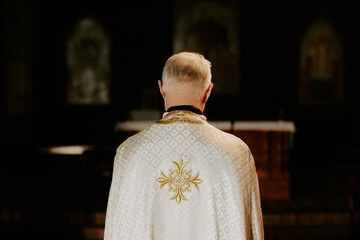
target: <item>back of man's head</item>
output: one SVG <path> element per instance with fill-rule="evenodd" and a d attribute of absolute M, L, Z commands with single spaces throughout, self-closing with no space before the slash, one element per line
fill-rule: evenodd
<path fill-rule="evenodd" d="M 167 61 L 163 69 L 162 78 L 164 85 L 164 89 L 170 92 L 185 87 L 188 89 L 192 89 L 197 96 L 200 97 L 202 96 L 211 83 L 211 63 L 202 55 L 198 53 L 192 52 L 181 52 L 171 56 Z"/>

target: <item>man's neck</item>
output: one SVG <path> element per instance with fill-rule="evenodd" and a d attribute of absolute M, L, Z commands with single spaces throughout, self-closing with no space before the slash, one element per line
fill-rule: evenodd
<path fill-rule="evenodd" d="M 195 107 L 196 106 L 190 105 L 175 105 L 177 106 L 172 106 L 165 111 L 168 112 L 178 110 L 185 110 L 194 112 L 194 113 L 203 115 L 203 113 L 200 109 Z"/>
<path fill-rule="evenodd" d="M 193 101 L 168 101 L 168 99 L 167 98 L 164 102 L 165 110 L 171 108 L 169 107 L 178 106 L 182 106 L 186 105 L 188 106 L 192 106 L 198 109 L 202 112 L 204 112 L 205 104 L 201 104 Z"/>

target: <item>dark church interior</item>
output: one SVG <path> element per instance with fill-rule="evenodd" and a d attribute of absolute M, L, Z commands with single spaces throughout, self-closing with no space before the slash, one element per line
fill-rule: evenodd
<path fill-rule="evenodd" d="M 166 61 L 173 53 L 181 51 L 199 51 L 212 62 L 214 88 L 204 112 L 210 123 L 228 123 L 223 129 L 242 138 L 253 151 L 258 172 L 265 233 L 265 239 L 337 239 L 360 239 L 360 74 L 359 70 L 360 42 L 360 16 L 357 9 L 346 1 L 292 1 L 285 4 L 271 1 L 237 1 L 233 0 L 191 1 L 166 0 L 156 1 L 65 1 L 5 0 L 1 2 L 1 44 L 0 159 L 0 239 L 103 239 L 105 214 L 115 152 L 120 143 L 136 131 L 136 123 L 155 122 L 164 111 L 163 99 L 158 89 L 157 80 L 161 79 L 162 69 Z"/>

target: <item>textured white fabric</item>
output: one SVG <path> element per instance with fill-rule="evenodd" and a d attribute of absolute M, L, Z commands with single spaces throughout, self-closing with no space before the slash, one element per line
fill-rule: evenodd
<path fill-rule="evenodd" d="M 109 196 L 106 216 L 104 240 L 221 240 L 264 239 L 263 223 L 257 175 L 254 160 L 248 146 L 236 136 L 223 132 L 206 122 L 206 117 L 187 111 L 173 111 L 164 115 L 161 120 L 129 138 L 118 147 L 114 161 L 112 181 Z"/>

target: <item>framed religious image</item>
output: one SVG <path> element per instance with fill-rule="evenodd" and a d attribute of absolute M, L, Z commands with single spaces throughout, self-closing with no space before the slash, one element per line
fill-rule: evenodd
<path fill-rule="evenodd" d="M 102 28 L 95 20 L 86 18 L 78 22 L 75 26 L 72 33 L 67 42 L 66 62 L 68 70 L 68 79 L 66 93 L 68 103 L 74 105 L 105 105 L 110 104 L 110 40 Z"/>
<path fill-rule="evenodd" d="M 303 36 L 300 49 L 300 65 L 299 104 L 335 104 L 342 103 L 343 99 L 343 47 L 341 37 L 334 26 L 329 22 L 325 20 L 318 20 L 311 25 Z"/>
<path fill-rule="evenodd" d="M 239 58 L 239 38 L 238 7 L 236 2 L 232 1 L 207 1 L 185 0 L 174 0 L 174 25 L 173 52 L 176 53 L 182 51 L 194 51 L 203 54 L 211 63 L 213 67 L 212 72 L 212 80 L 214 84 L 213 94 L 220 95 L 234 95 L 238 94 L 240 89 Z"/>

